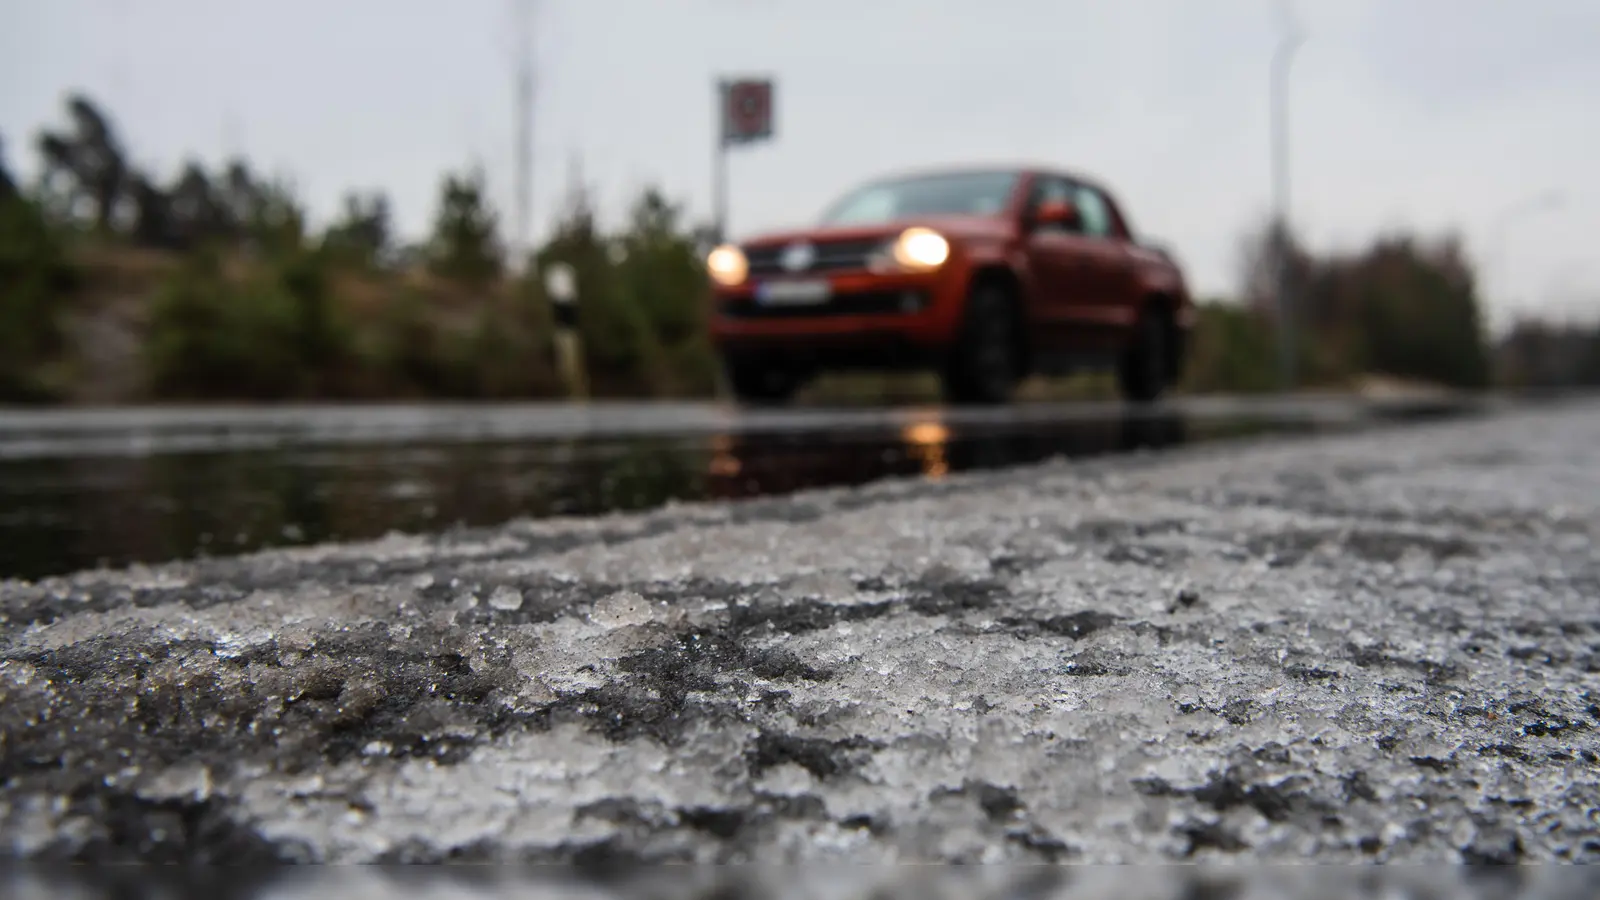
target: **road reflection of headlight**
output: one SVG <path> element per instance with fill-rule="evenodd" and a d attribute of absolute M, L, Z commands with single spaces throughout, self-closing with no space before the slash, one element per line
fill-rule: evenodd
<path fill-rule="evenodd" d="M 911 455 L 921 462 L 924 477 L 936 479 L 948 473 L 949 469 L 945 454 L 945 449 L 949 436 L 948 428 L 942 423 L 935 421 L 924 421 L 911 424 L 902 429 L 902 441 L 909 446 Z"/>
<path fill-rule="evenodd" d="M 949 242 L 937 232 L 924 227 L 912 227 L 903 232 L 896 241 L 893 248 L 893 254 L 896 261 L 905 268 L 915 270 L 930 270 L 939 267 L 949 258 L 950 250 Z"/>
<path fill-rule="evenodd" d="M 748 262 L 741 249 L 732 245 L 721 245 L 711 251 L 706 262 L 708 273 L 715 282 L 726 287 L 734 287 L 743 283 L 748 274 Z"/>
<path fill-rule="evenodd" d="M 738 457 L 733 453 L 734 447 L 734 440 L 728 434 L 715 434 L 711 440 L 712 457 L 709 466 L 709 473 L 715 477 L 729 478 L 739 475 L 742 469 L 742 465 Z"/>
<path fill-rule="evenodd" d="M 738 458 L 728 453 L 717 453 L 712 459 L 709 466 L 710 474 L 716 477 L 729 478 L 739 475 L 743 467 Z"/>

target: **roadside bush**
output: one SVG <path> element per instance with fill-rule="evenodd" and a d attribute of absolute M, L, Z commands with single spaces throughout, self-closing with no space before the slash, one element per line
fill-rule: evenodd
<path fill-rule="evenodd" d="M 290 339 L 295 347 L 302 378 L 301 390 L 316 393 L 338 392 L 343 371 L 353 359 L 355 339 L 350 326 L 343 317 L 331 290 L 328 260 L 319 251 L 299 251 L 280 264 L 275 286 L 290 304 Z"/>
<path fill-rule="evenodd" d="M 371 381 L 382 385 L 387 394 L 405 396 L 438 396 L 462 399 L 506 399 L 556 396 L 560 391 L 552 359 L 547 320 L 527 296 L 496 297 L 477 309 L 466 322 L 445 322 L 426 294 L 414 288 L 398 291 L 382 309 L 366 339 L 363 356 Z"/>
<path fill-rule="evenodd" d="M 166 283 L 152 306 L 147 359 L 152 389 L 160 397 L 279 399 L 338 392 L 340 369 L 353 359 L 353 337 L 333 306 L 324 269 L 315 254 L 298 254 L 262 273 L 241 279 L 226 278 L 216 253 L 199 253 Z"/>
<path fill-rule="evenodd" d="M 465 358 L 473 375 L 472 392 L 474 396 L 489 399 L 554 396 L 560 392 L 549 349 L 548 332 L 537 329 L 519 306 L 489 306 L 481 311 L 465 345 Z"/>
<path fill-rule="evenodd" d="M 618 282 L 625 303 L 637 309 L 654 344 L 652 364 L 656 370 L 647 373 L 659 396 L 707 396 L 715 391 L 717 367 L 706 333 L 706 317 L 709 306 L 710 286 L 697 253 L 693 233 L 682 223 L 682 207 L 669 203 L 657 190 L 646 190 L 633 206 L 628 229 L 614 240 L 620 260 L 616 265 Z"/>
<path fill-rule="evenodd" d="M 1388 281 L 1362 285 L 1360 300 L 1363 369 L 1373 372 L 1418 379 L 1464 389 L 1482 389 L 1490 384 L 1491 362 L 1480 319 L 1478 304 L 1469 281 L 1452 282 L 1446 272 L 1410 254 L 1407 247 L 1392 251 L 1396 255 Z"/>
<path fill-rule="evenodd" d="M 430 267 L 440 276 L 462 284 L 481 287 L 497 279 L 503 271 L 503 249 L 500 242 L 497 217 L 488 200 L 484 173 L 478 168 L 460 174 L 447 175 L 442 184 L 430 252 Z"/>
<path fill-rule="evenodd" d="M 61 317 L 62 301 L 78 284 L 78 273 L 67 257 L 63 244 L 35 202 L 20 193 L 7 190 L 0 198 L 0 402 L 43 402 L 57 399 L 63 391 L 60 374 L 52 368 L 60 363 L 65 346 Z"/>
<path fill-rule="evenodd" d="M 1278 382 L 1276 337 L 1272 322 L 1262 315 L 1241 305 L 1213 300 L 1197 304 L 1198 317 L 1191 338 L 1192 342 L 1182 385 L 1185 390 L 1197 393 L 1259 393 L 1273 390 Z"/>
<path fill-rule="evenodd" d="M 163 397 L 272 399 L 292 395 L 300 378 L 293 339 L 295 331 L 293 301 L 274 284 L 261 282 L 234 284 L 225 279 L 214 256 L 200 255 L 169 279 L 152 306 L 148 347 L 150 380 L 153 393 Z"/>
<path fill-rule="evenodd" d="M 1497 348 L 1497 381 L 1506 386 L 1519 389 L 1541 389 L 1600 386 L 1600 325 L 1558 324 L 1533 320 L 1518 321 Z"/>
<path fill-rule="evenodd" d="M 373 326 L 367 358 L 368 367 L 374 371 L 373 380 L 380 388 L 406 395 L 448 393 L 452 378 L 444 359 L 444 336 L 431 320 L 426 296 L 416 288 L 404 287 L 396 291 L 384 305 Z"/>

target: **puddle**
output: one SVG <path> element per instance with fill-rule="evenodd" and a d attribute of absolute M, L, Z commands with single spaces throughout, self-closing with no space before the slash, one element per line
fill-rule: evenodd
<path fill-rule="evenodd" d="M 962 415 L 930 409 L 867 419 L 807 412 L 804 418 L 669 436 L 615 434 L 609 437 L 469 439 L 457 434 L 382 440 L 313 442 L 133 454 L 66 452 L 0 458 L 0 577 L 36 578 L 94 567 L 242 553 L 270 547 L 379 537 L 392 531 L 414 532 L 496 524 L 518 517 L 591 514 L 646 509 L 675 500 L 732 499 L 781 494 L 812 487 L 855 485 L 897 475 L 939 479 L 955 472 L 1032 463 L 1055 457 L 1083 457 L 1241 436 L 1357 427 L 1361 417 L 1321 417 L 1273 408 L 1259 414 L 1088 410 L 1052 419 L 1042 414 Z"/>

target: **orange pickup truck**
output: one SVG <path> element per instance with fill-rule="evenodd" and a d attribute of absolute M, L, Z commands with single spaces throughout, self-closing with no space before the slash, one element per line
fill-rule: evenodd
<path fill-rule="evenodd" d="M 1079 175 L 1039 168 L 936 170 L 873 181 L 849 193 L 828 209 L 816 226 L 717 246 L 706 258 L 714 295 L 709 330 L 734 394 L 745 403 L 781 403 L 819 371 L 834 369 L 934 369 L 941 374 L 947 399 L 960 403 L 1006 403 L 1018 381 L 1029 374 L 1064 374 L 1083 369 L 1113 369 L 1126 399 L 1151 402 L 1179 377 L 1195 312 L 1180 268 L 1165 252 L 1136 240 L 1125 213 L 1104 188 Z"/>

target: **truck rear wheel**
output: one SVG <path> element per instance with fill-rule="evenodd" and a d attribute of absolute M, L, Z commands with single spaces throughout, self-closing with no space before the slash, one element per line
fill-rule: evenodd
<path fill-rule="evenodd" d="M 946 398 L 953 403 L 984 405 L 1004 404 L 1010 400 L 1020 376 L 1017 325 L 1010 294 L 1002 284 L 992 281 L 979 281 L 973 288 L 968 298 L 962 331 L 943 373 L 943 385 Z"/>

